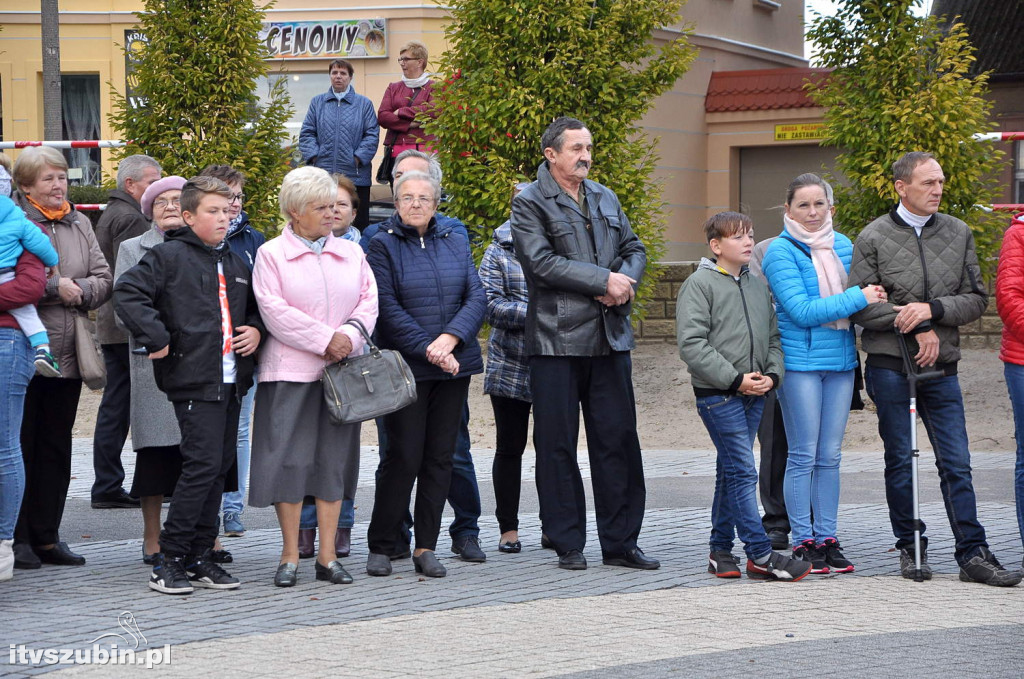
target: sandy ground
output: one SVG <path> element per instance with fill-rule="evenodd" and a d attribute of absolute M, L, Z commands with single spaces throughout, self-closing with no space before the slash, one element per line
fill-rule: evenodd
<path fill-rule="evenodd" d="M 641 443 L 645 449 L 709 449 L 712 444 L 694 408 L 694 397 L 685 365 L 680 361 L 674 344 L 641 344 L 633 354 L 634 368 L 633 373 Z M 1012 414 L 1003 377 L 1003 366 L 994 350 L 966 350 L 959 371 L 968 420 L 968 433 L 973 451 L 1014 451 L 1015 447 Z M 489 398 L 482 393 L 482 376 L 475 376 L 470 391 L 471 427 L 471 445 L 476 448 L 494 448 L 494 423 Z M 867 409 L 850 413 L 844 448 L 853 451 L 881 450 L 874 407 L 864 394 Z M 74 432 L 75 437 L 92 437 L 100 394 L 84 388 Z M 364 445 L 376 445 L 376 429 L 371 421 L 363 426 L 362 441 Z M 581 431 L 581 446 L 585 445 L 585 433 Z M 922 448 L 926 445 L 922 428 Z"/>

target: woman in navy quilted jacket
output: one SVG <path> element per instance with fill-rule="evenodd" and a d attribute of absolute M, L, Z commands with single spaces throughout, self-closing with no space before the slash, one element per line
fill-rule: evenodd
<path fill-rule="evenodd" d="M 813 563 L 811 573 L 852 572 L 855 566 L 843 555 L 836 533 L 839 496 L 841 447 L 852 397 L 856 359 L 855 335 L 848 316 L 870 304 L 887 299 L 881 286 L 848 287 L 847 282 L 853 247 L 849 238 L 833 230 L 829 187 L 819 176 L 809 173 L 798 176 L 788 187 L 783 232 L 768 248 L 762 266 L 774 296 L 785 358 L 786 380 L 778 393 L 790 449 L 783 488 L 792 531 L 793 557 Z"/>
<path fill-rule="evenodd" d="M 391 560 L 408 556 L 408 544 L 403 536 L 403 521 L 408 509 L 413 482 L 418 485 L 414 514 L 415 549 L 412 556 L 416 572 L 431 577 L 444 577 L 447 571 L 434 556 L 442 512 L 450 484 L 453 451 L 471 375 L 484 371 L 477 336 L 485 316 L 486 300 L 472 257 L 468 239 L 448 226 L 439 227 L 434 217 L 440 198 L 440 185 L 423 172 L 410 172 L 395 181 L 397 215 L 371 239 L 367 257 L 378 283 L 379 309 L 377 332 L 379 346 L 400 351 L 413 372 L 417 386 L 417 402 L 383 418 L 388 445 L 379 467 L 374 506 L 367 535 L 369 550 L 367 573 L 372 576 L 391 575 Z"/>

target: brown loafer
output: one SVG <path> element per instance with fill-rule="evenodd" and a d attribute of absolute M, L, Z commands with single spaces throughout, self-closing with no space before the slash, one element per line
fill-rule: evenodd
<path fill-rule="evenodd" d="M 315 544 L 316 529 L 300 529 L 298 537 L 298 550 L 300 558 L 310 558 L 314 556 L 315 550 L 314 542 Z"/>
<path fill-rule="evenodd" d="M 335 540 L 335 546 L 336 556 L 339 558 L 349 557 L 351 548 L 351 527 L 338 527 L 337 530 Z"/>

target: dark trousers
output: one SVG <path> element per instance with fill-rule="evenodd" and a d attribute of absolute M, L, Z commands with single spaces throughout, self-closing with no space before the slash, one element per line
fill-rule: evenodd
<path fill-rule="evenodd" d="M 789 533 L 791 529 L 785 504 L 783 486 L 788 456 L 788 444 L 781 409 L 776 393 L 774 389 L 765 396 L 765 404 L 757 435 L 760 443 L 759 492 L 764 513 L 762 523 L 765 532 L 778 531 Z"/>
<path fill-rule="evenodd" d="M 492 468 L 492 477 L 495 499 L 495 515 L 498 521 L 500 532 L 517 531 L 519 526 L 518 513 L 521 492 L 522 460 L 528 437 L 529 419 L 532 404 L 526 401 L 494 395 L 490 395 L 495 420 L 496 446 Z"/>
<path fill-rule="evenodd" d="M 646 493 L 641 454 L 636 425 L 635 403 L 631 378 L 631 358 L 629 352 L 614 352 L 607 356 L 593 357 L 533 356 L 530 362 L 531 389 L 534 397 L 534 442 L 537 453 L 537 479 L 542 526 L 560 556 L 571 550 L 583 550 L 586 542 L 586 498 L 576 457 L 581 406 L 587 435 L 597 527 L 603 555 L 619 555 L 635 547 L 644 516 Z"/>
<path fill-rule="evenodd" d="M 225 384 L 225 399 L 218 401 L 186 401 L 173 403 L 181 434 L 180 450 L 182 458 L 182 468 L 159 540 L 161 551 L 170 555 L 181 556 L 201 553 L 213 547 L 219 530 L 219 512 L 226 476 L 235 462 L 240 404 L 234 384 Z"/>
<path fill-rule="evenodd" d="M 404 552 L 408 546 L 408 539 L 403 534 L 404 520 L 408 510 L 413 483 L 417 488 L 413 517 L 416 548 L 435 550 L 442 513 L 451 482 L 452 460 L 460 419 L 470 383 L 468 378 L 417 382 L 417 401 L 401 410 L 385 416 L 386 450 L 378 471 L 374 505 L 367 536 L 370 553 L 392 555 Z"/>
<path fill-rule="evenodd" d="M 129 431 L 131 390 L 130 385 L 129 351 L 127 343 L 107 344 L 101 346 L 107 375 L 107 381 L 98 410 L 93 440 L 93 460 L 95 479 L 91 491 L 92 500 L 97 501 L 116 494 L 122 489 L 125 475 L 121 460 L 121 454 Z"/>
<path fill-rule="evenodd" d="M 362 232 L 369 224 L 370 192 L 372 187 L 368 186 L 356 186 L 358 202 L 359 203 L 353 225 Z"/>
<path fill-rule="evenodd" d="M 38 546 L 54 544 L 59 541 L 59 532 L 71 476 L 72 429 L 76 418 L 82 383 L 80 379 L 47 378 L 36 375 L 31 379 L 27 389 L 21 431 L 21 443 L 25 474 L 25 490 L 14 536 L 16 542 Z"/>

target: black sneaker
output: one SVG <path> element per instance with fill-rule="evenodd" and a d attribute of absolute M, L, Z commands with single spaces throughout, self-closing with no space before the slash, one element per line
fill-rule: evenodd
<path fill-rule="evenodd" d="M 792 558 L 796 560 L 806 561 L 811 564 L 810 574 L 828 574 L 830 569 L 826 561 L 825 555 L 816 545 L 812 539 L 808 539 L 803 541 L 800 545 L 793 549 Z"/>
<path fill-rule="evenodd" d="M 194 590 L 186 573 L 184 561 L 181 557 L 168 557 L 162 553 L 155 553 L 155 563 L 148 586 L 153 590 L 167 594 L 191 594 Z"/>
<path fill-rule="evenodd" d="M 770 555 L 767 563 L 760 565 L 748 557 L 746 568 L 748 577 L 752 579 L 763 580 L 777 580 L 794 582 L 803 579 L 811 570 L 811 562 L 791 558 L 774 551 Z"/>
<path fill-rule="evenodd" d="M 824 554 L 825 560 L 831 571 L 835 573 L 845 573 L 854 572 L 855 568 L 853 564 L 843 554 L 839 541 L 834 538 L 826 538 L 822 544 L 817 546 L 820 553 Z"/>
<path fill-rule="evenodd" d="M 460 556 L 462 561 L 474 563 L 481 563 L 486 562 L 486 556 L 480 546 L 477 538 L 473 536 L 466 536 L 453 541 L 451 549 L 453 553 Z"/>
<path fill-rule="evenodd" d="M 225 590 L 238 588 L 240 584 L 239 580 L 229 574 L 216 563 L 210 560 L 210 550 L 204 554 L 194 559 L 187 568 L 189 582 L 196 587 Z"/>
<path fill-rule="evenodd" d="M 37 374 L 45 377 L 58 378 L 63 377 L 56 359 L 46 350 L 42 348 L 35 349 L 34 362 Z"/>
<path fill-rule="evenodd" d="M 915 553 L 912 547 L 900 548 L 900 569 L 902 577 L 909 579 L 915 579 Z M 921 572 L 923 580 L 931 580 L 933 573 L 927 561 L 927 552 L 925 547 L 922 547 L 921 554 Z"/>
<path fill-rule="evenodd" d="M 712 574 L 720 578 L 740 578 L 741 574 L 738 559 L 729 551 L 719 550 L 711 552 L 709 556 L 708 573 Z"/>
<path fill-rule="evenodd" d="M 994 586 L 1009 587 L 1015 586 L 1021 582 L 1022 576 L 1019 571 L 1011 571 L 1004 568 L 987 547 L 981 547 L 976 555 L 965 564 L 961 565 L 959 577 L 961 581 L 981 583 Z"/>

